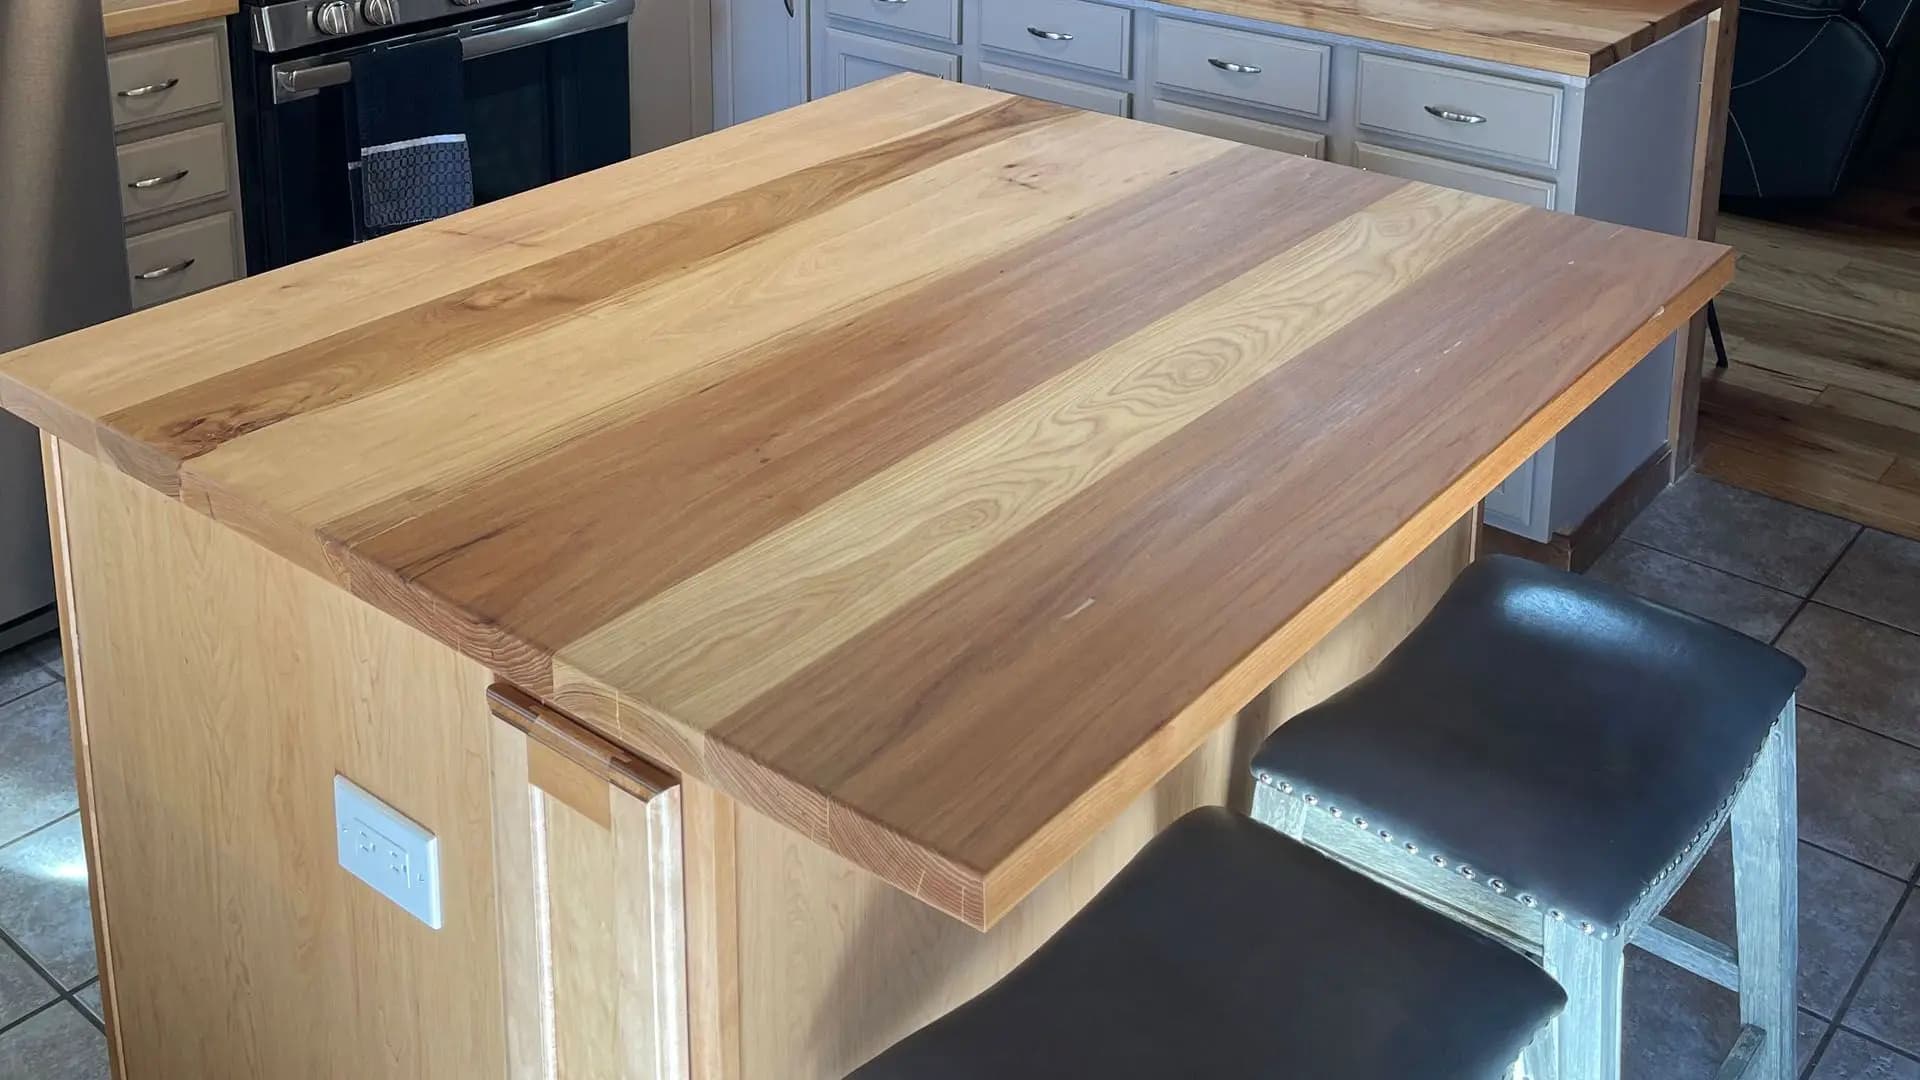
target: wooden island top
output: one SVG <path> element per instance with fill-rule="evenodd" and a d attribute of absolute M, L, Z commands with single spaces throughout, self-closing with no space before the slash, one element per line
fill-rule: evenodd
<path fill-rule="evenodd" d="M 1721 0 L 1171 0 L 1169 5 L 1252 19 L 1298 28 L 1345 35 L 1579 77 L 1590 77 L 1724 6 Z"/>
<path fill-rule="evenodd" d="M 989 925 L 1445 529 L 1729 280 L 1729 250 L 918 77 L 899 77 L 396 235 L 32 347 L 0 360 L 0 406 L 460 650 L 620 744 L 703 780 L 975 927 Z"/>

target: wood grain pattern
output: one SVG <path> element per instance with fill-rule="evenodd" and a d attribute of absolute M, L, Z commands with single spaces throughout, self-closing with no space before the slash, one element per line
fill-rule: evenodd
<path fill-rule="evenodd" d="M 110 38 L 146 31 L 167 28 L 204 20 L 222 18 L 237 13 L 237 0 L 102 0 L 105 34 Z"/>
<path fill-rule="evenodd" d="M 0 359 L 0 403 L 427 632 L 582 719 L 598 738 L 710 784 L 975 926 L 988 926 L 1318 641 L 1717 290 L 1731 272 L 1727 250 L 925 79 L 899 78 Z"/>
<path fill-rule="evenodd" d="M 518 1080 L 566 1078 L 617 1080 L 679 1080 L 688 1076 L 681 820 L 678 790 L 659 791 L 643 801 L 508 722 L 499 722 L 492 731 L 494 852 L 499 872 L 500 935 L 509 1077 Z"/>
<path fill-rule="evenodd" d="M 87 863 L 89 906 L 94 935 L 102 1020 L 105 1028 L 110 1076 L 118 1080 L 127 1077 L 125 1049 L 120 1034 L 117 981 L 112 944 L 113 924 L 109 922 L 105 899 L 104 870 L 100 858 L 101 847 L 89 717 L 86 706 L 89 677 L 80 656 L 76 619 L 70 616 L 60 620 L 61 646 L 68 693 L 70 730 L 73 749 L 80 820 Z M 75 612 L 77 599 L 72 587 L 72 562 L 67 549 L 68 525 L 62 463 L 63 449 L 59 441 L 43 433 L 40 440 L 56 596 L 61 612 Z"/>
<path fill-rule="evenodd" d="M 836 1080 L 890 1044 L 985 989 L 1047 940 L 1165 826 L 1200 804 L 1250 807 L 1249 761 L 1257 745 L 1275 726 L 1366 673 L 1424 617 L 1467 561 L 1473 522 L 1463 519 L 1372 596 L 1256 700 L 1217 730 L 1161 780 L 1122 809 L 1097 835 L 986 933 L 976 933 L 748 808 L 737 810 L 738 940 L 736 1024 L 742 1057 L 734 1072 L 709 1076 L 779 1077 L 783 1080 Z"/>
<path fill-rule="evenodd" d="M 1718 240 L 1719 207 L 1735 45 L 1737 39 L 1739 0 L 1726 0 L 1721 8 L 1707 16 L 1695 151 L 1691 174 L 1690 209 L 1686 235 L 1707 241 Z M 1672 454 L 1670 477 L 1676 477 L 1691 467 L 1695 454 L 1702 376 L 1709 332 L 1705 310 L 1695 315 L 1676 353 L 1669 427 L 1669 448 Z"/>
<path fill-rule="evenodd" d="M 74 691 L 85 729 L 93 887 L 110 931 L 104 955 L 125 1078 L 405 1076 L 448 1079 L 500 1075 L 504 1060 L 484 669 L 425 636 L 64 445 L 57 475 L 68 575 L 63 617 L 77 641 Z M 441 840 L 444 926 L 432 930 L 338 867 L 332 784 L 337 771 L 431 829 Z M 458 992 L 421 994 L 425 986 L 458 987 Z"/>
<path fill-rule="evenodd" d="M 1702 383 L 1700 470 L 1715 477 L 1911 537 L 1920 538 L 1920 495 L 1905 478 L 1920 475 L 1920 317 L 1910 299 L 1920 286 L 1920 252 L 1910 232 L 1851 220 L 1866 195 L 1893 200 L 1868 188 L 1818 216 L 1778 222 L 1732 217 L 1722 220 L 1722 235 L 1741 252 L 1741 278 L 1719 303 L 1732 365 L 1709 373 Z M 1910 191 L 1905 206 L 1918 201 Z"/>
<path fill-rule="evenodd" d="M 1176 6 L 1231 15 L 1578 76 L 1592 76 L 1720 7 L 1720 0 L 1388 0 L 1172 0 Z"/>

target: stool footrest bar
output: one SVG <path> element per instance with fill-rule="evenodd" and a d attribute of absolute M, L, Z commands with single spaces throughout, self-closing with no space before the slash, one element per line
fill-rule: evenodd
<path fill-rule="evenodd" d="M 1655 917 L 1634 936 L 1631 943 L 1665 960 L 1737 993 L 1740 988 L 1738 964 L 1732 947 L 1663 917 Z"/>

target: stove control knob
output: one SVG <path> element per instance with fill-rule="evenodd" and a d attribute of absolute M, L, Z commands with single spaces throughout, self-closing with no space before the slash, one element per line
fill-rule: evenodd
<path fill-rule="evenodd" d="M 395 0 L 363 0 L 361 7 L 361 15 L 367 23 L 377 26 L 391 26 L 397 21 Z"/>
<path fill-rule="evenodd" d="M 345 35 L 353 30 L 354 19 L 352 9 L 345 0 L 329 0 L 316 10 L 313 17 L 314 25 L 320 33 L 331 36 Z"/>

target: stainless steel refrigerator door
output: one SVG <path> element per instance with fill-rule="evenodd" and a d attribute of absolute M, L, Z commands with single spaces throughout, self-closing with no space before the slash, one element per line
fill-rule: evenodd
<path fill-rule="evenodd" d="M 131 306 L 107 80 L 101 5 L 71 0 L 0 0 L 0 352 L 125 314 Z M 11 416 L 0 413 L 0 629 L 54 602 L 38 440 L 33 428 Z"/>

